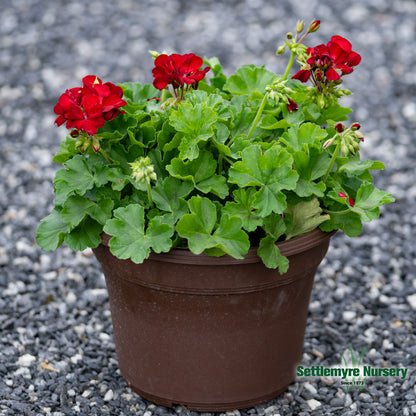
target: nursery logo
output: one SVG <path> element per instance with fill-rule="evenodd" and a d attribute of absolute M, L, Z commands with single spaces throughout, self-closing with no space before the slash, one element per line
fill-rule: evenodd
<path fill-rule="evenodd" d="M 346 387 L 347 393 L 355 388 L 358 390 L 362 390 L 366 383 L 367 377 L 398 377 L 403 380 L 407 377 L 408 369 L 406 368 L 380 368 L 362 364 L 363 358 L 366 351 L 367 347 L 362 350 L 360 354 L 354 352 L 352 346 L 349 344 L 349 353 L 341 354 L 342 360 L 341 366 L 337 367 L 313 366 L 311 367 L 297 366 L 297 376 L 302 377 L 322 377 L 341 378 L 340 383 Z"/>

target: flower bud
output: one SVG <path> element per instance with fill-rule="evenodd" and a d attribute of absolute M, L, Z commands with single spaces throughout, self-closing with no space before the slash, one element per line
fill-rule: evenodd
<path fill-rule="evenodd" d="M 342 133 L 344 131 L 345 127 L 342 123 L 337 123 L 334 128 L 335 128 L 336 131 L 340 133 Z"/>
<path fill-rule="evenodd" d="M 77 138 L 79 135 L 80 134 L 78 130 L 75 129 L 70 132 L 70 136 L 74 138 Z"/>
<path fill-rule="evenodd" d="M 291 40 L 293 38 L 293 34 L 290 32 L 286 34 L 286 38 L 289 40 Z"/>
<path fill-rule="evenodd" d="M 285 51 L 285 46 L 287 45 L 283 45 L 279 46 L 276 52 L 276 55 L 282 55 Z"/>
<path fill-rule="evenodd" d="M 148 51 L 154 60 L 160 55 L 160 53 L 156 51 L 152 50 L 150 50 Z"/>
<path fill-rule="evenodd" d="M 357 131 L 354 132 L 355 137 L 362 141 L 362 142 L 364 141 L 364 137 L 363 134 Z"/>
<path fill-rule="evenodd" d="M 323 147 L 324 149 L 326 148 L 334 142 L 334 137 L 330 139 L 329 139 L 324 143 Z"/>
<path fill-rule="evenodd" d="M 347 145 L 348 149 L 351 154 L 355 155 L 356 151 L 355 147 L 352 143 L 348 143 Z"/>
<path fill-rule="evenodd" d="M 321 81 L 323 78 L 323 74 L 321 70 L 322 69 L 317 68 L 319 69 L 316 69 L 315 74 L 315 78 L 319 81 Z"/>
<path fill-rule="evenodd" d="M 99 139 L 94 136 L 92 140 L 92 147 L 94 151 L 94 152 L 98 152 L 100 150 L 100 146 Z"/>
<path fill-rule="evenodd" d="M 354 122 L 351 126 L 351 130 L 354 131 L 359 130 L 361 126 L 360 125 L 357 121 L 355 124 Z"/>
<path fill-rule="evenodd" d="M 304 22 L 303 20 L 299 20 L 297 23 L 296 28 L 297 33 L 301 33 L 303 31 L 304 27 Z"/>
<path fill-rule="evenodd" d="M 308 29 L 308 33 L 312 33 L 318 30 L 320 26 L 320 20 L 314 20 L 310 25 Z"/>
<path fill-rule="evenodd" d="M 137 183 L 141 184 L 146 183 L 150 183 L 150 180 L 157 180 L 157 176 L 154 171 L 154 167 L 151 163 L 150 157 L 141 157 L 136 161 L 130 164 L 132 171 L 132 176 L 136 181 Z"/>
<path fill-rule="evenodd" d="M 318 104 L 318 108 L 322 109 L 325 108 L 326 104 L 325 98 L 323 94 L 321 94 L 318 99 L 317 104 Z"/>

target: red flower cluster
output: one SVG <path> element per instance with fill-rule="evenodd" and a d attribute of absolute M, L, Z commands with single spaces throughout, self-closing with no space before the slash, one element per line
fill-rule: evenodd
<path fill-rule="evenodd" d="M 307 66 L 296 73 L 292 78 L 300 80 L 302 82 L 307 82 L 312 75 L 313 80 L 320 83 L 326 80 L 332 81 L 336 81 L 340 79 L 340 75 L 337 70 L 341 71 L 341 75 L 353 72 L 353 67 L 359 64 L 361 60 L 361 56 L 352 50 L 352 45 L 348 40 L 340 36 L 333 36 L 326 45 L 322 44 L 312 48 L 307 49 L 308 58 L 306 62 Z"/>
<path fill-rule="evenodd" d="M 187 85 L 193 85 L 196 89 L 198 82 L 202 80 L 210 69 L 209 66 L 201 70 L 200 69 L 203 63 L 203 59 L 191 53 L 182 55 L 177 54 L 165 55 L 167 54 L 162 54 L 157 57 L 154 62 L 155 66 L 152 71 L 154 78 L 153 86 L 161 91 L 169 85 L 172 85 L 174 91 Z"/>
<path fill-rule="evenodd" d="M 103 84 L 100 78 L 90 75 L 83 78 L 83 87 L 70 89 L 63 93 L 54 108 L 54 112 L 59 115 L 54 122 L 59 126 L 66 122 L 66 126 L 69 130 L 73 128 L 85 132 L 90 135 L 95 135 L 98 128 L 103 126 L 105 121 L 112 120 L 122 112 L 118 109 L 128 104 L 122 99 L 123 95 L 123 89 L 109 82 Z"/>

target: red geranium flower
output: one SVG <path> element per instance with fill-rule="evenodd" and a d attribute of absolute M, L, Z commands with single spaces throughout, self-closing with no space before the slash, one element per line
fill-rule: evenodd
<path fill-rule="evenodd" d="M 359 64 L 361 60 L 361 56 L 352 50 L 351 43 L 346 39 L 340 36 L 332 36 L 331 40 L 326 45 L 322 44 L 307 49 L 308 58 L 306 62 L 306 67 L 297 72 L 292 78 L 305 82 L 312 76 L 315 82 L 325 82 L 325 79 L 329 81 L 337 81 L 341 77 L 337 70 L 341 71 L 341 75 L 353 72 L 353 67 Z"/>
<path fill-rule="evenodd" d="M 154 78 L 153 86 L 161 91 L 169 85 L 172 85 L 174 91 L 187 85 L 193 85 L 197 86 L 198 82 L 202 80 L 210 69 L 209 66 L 201 70 L 200 69 L 203 63 L 203 59 L 191 53 L 182 55 L 176 54 L 167 55 L 163 54 L 159 55 L 155 60 L 155 66 L 152 71 Z"/>
<path fill-rule="evenodd" d="M 127 104 L 122 98 L 123 94 L 123 90 L 119 87 L 111 83 L 102 84 L 102 81 L 97 77 L 91 75 L 83 78 L 83 88 L 73 88 L 63 93 L 54 108 L 54 112 L 59 115 L 54 122 L 59 126 L 66 122 L 66 128 L 81 130 L 90 135 L 95 135 L 98 128 L 103 127 L 106 120 L 112 120 L 122 112 L 118 109 Z"/>
<path fill-rule="evenodd" d="M 102 111 L 104 120 L 113 120 L 120 112 L 119 107 L 125 106 L 127 103 L 122 99 L 123 95 L 123 89 L 109 82 L 102 84 L 101 79 L 93 75 L 90 75 L 83 78 L 83 90 L 85 95 L 90 94 L 98 96 L 100 103 L 103 107 Z"/>

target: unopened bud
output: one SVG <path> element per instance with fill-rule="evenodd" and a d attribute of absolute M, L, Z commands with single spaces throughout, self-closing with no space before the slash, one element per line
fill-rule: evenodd
<path fill-rule="evenodd" d="M 154 60 L 160 55 L 160 53 L 156 51 L 152 50 L 150 50 L 148 51 Z"/>
<path fill-rule="evenodd" d="M 355 137 L 362 141 L 363 143 L 364 139 L 364 135 L 361 133 L 357 131 L 354 132 Z"/>
<path fill-rule="evenodd" d="M 360 125 L 357 121 L 355 124 L 354 122 L 351 126 L 351 130 L 354 131 L 359 130 L 361 126 Z"/>
<path fill-rule="evenodd" d="M 356 153 L 356 149 L 354 145 L 350 143 L 347 146 L 350 153 L 354 155 Z"/>
<path fill-rule="evenodd" d="M 293 34 L 290 32 L 286 34 L 286 38 L 290 40 L 293 38 Z"/>
<path fill-rule="evenodd" d="M 330 139 L 329 139 L 324 143 L 323 147 L 324 149 L 326 148 L 333 143 L 334 139 L 334 137 Z"/>
<path fill-rule="evenodd" d="M 150 180 L 157 180 L 157 176 L 154 171 L 154 167 L 151 163 L 150 157 L 142 157 L 134 163 L 130 163 L 132 170 L 132 176 L 140 185 L 146 182 L 150 184 Z"/>
<path fill-rule="evenodd" d="M 308 33 L 312 33 L 318 30 L 320 26 L 320 20 L 316 20 L 314 21 L 310 24 L 310 25 L 308 29 Z"/>
<path fill-rule="evenodd" d="M 74 129 L 74 130 L 71 131 L 70 134 L 71 137 L 76 138 L 78 137 L 80 133 L 79 132 L 79 131 Z"/>
<path fill-rule="evenodd" d="M 299 20 L 297 23 L 296 28 L 297 33 L 301 33 L 303 31 L 304 27 L 304 22 L 303 20 Z"/>
<path fill-rule="evenodd" d="M 344 155 L 348 155 L 349 151 L 348 147 L 343 143 L 341 146 L 341 150 Z"/>
<path fill-rule="evenodd" d="M 97 138 L 94 136 L 92 140 L 92 147 L 95 152 L 98 152 L 100 149 L 100 144 L 98 138 Z"/>
<path fill-rule="evenodd" d="M 323 77 L 323 75 L 322 71 L 318 68 L 317 70 L 316 68 L 315 75 L 316 79 L 319 81 L 321 81 Z"/>
<path fill-rule="evenodd" d="M 318 108 L 322 109 L 325 108 L 326 104 L 325 97 L 321 94 L 318 99 L 317 104 L 318 104 Z"/>
<path fill-rule="evenodd" d="M 276 55 L 282 55 L 285 51 L 285 45 L 281 45 L 283 46 L 279 46 L 276 52 Z"/>
<path fill-rule="evenodd" d="M 335 128 L 336 131 L 340 133 L 342 133 L 344 130 L 345 126 L 341 123 L 337 123 L 334 128 Z"/>

